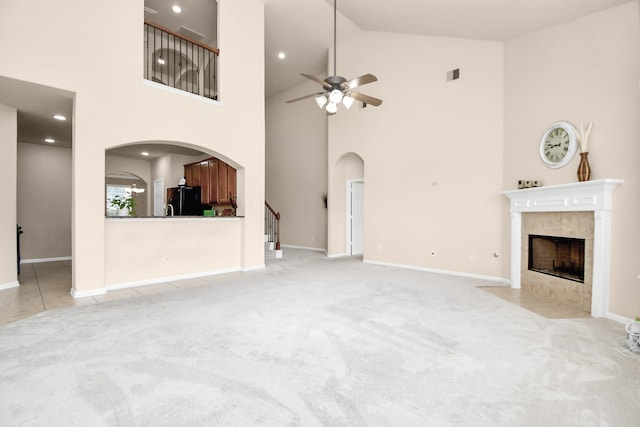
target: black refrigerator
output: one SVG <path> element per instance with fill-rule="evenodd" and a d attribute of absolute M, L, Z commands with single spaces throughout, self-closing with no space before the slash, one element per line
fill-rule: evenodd
<path fill-rule="evenodd" d="M 187 186 L 171 187 L 167 189 L 167 215 L 194 216 L 202 216 L 203 212 L 203 208 L 201 202 L 201 186 L 195 186 L 191 187 Z M 173 208 L 169 207 L 170 204 Z"/>

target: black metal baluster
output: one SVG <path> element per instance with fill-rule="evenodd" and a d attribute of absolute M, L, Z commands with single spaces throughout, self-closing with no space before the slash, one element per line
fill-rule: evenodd
<path fill-rule="evenodd" d="M 189 70 L 191 73 L 187 75 L 192 77 L 190 77 L 191 83 L 190 92 L 193 93 L 194 93 L 193 88 L 193 82 L 192 71 L 194 70 Z M 193 51 L 194 47 L 193 43 L 190 43 L 191 47 L 191 58 L 193 62 L 194 55 Z"/>
<path fill-rule="evenodd" d="M 156 30 L 157 30 L 154 26 L 153 35 L 153 51 L 151 55 L 151 61 L 152 81 L 156 76 L 156 68 L 154 65 L 156 46 Z"/>

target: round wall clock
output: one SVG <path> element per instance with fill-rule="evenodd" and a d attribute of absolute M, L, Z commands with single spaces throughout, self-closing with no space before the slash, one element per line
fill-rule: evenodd
<path fill-rule="evenodd" d="M 568 164 L 575 155 L 577 150 L 577 132 L 574 126 L 570 122 L 561 121 L 551 124 L 543 136 L 540 143 L 540 156 L 545 165 L 551 168 L 559 168 Z"/>

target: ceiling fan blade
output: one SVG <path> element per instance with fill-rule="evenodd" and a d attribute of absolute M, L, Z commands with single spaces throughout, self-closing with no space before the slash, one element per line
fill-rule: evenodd
<path fill-rule="evenodd" d="M 316 77 L 315 76 L 303 73 L 301 73 L 301 75 L 321 85 L 325 88 L 331 88 L 331 86 L 325 82 Z"/>
<path fill-rule="evenodd" d="M 354 78 L 346 82 L 341 85 L 343 89 L 351 89 L 370 83 L 377 81 L 376 76 L 370 74 L 366 74 L 359 77 Z"/>
<path fill-rule="evenodd" d="M 348 92 L 347 95 L 359 101 L 370 105 L 377 106 L 381 105 L 382 104 L 382 100 L 377 98 L 366 95 L 356 92 Z"/>
<path fill-rule="evenodd" d="M 318 96 L 324 94 L 321 92 L 319 93 L 315 93 L 307 95 L 297 98 L 285 101 L 287 102 L 285 103 L 291 103 L 299 101 L 305 99 Z"/>

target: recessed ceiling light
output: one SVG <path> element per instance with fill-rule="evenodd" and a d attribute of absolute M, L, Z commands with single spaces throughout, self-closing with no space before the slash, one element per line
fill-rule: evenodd
<path fill-rule="evenodd" d="M 55 143 L 55 140 L 52 138 L 46 138 L 44 141 L 51 144 Z"/>
<path fill-rule="evenodd" d="M 279 52 L 278 54 L 278 58 L 280 59 L 284 59 L 286 58 L 286 54 L 283 52 Z"/>
<path fill-rule="evenodd" d="M 53 116 L 54 119 L 60 121 L 65 121 L 68 119 L 63 115 L 57 114 Z"/>
<path fill-rule="evenodd" d="M 173 11 L 177 14 L 181 13 L 182 10 L 180 6 L 178 5 L 173 5 L 172 8 Z"/>
<path fill-rule="evenodd" d="M 143 156 L 149 156 L 149 153 L 147 152 L 141 152 L 140 154 Z"/>

